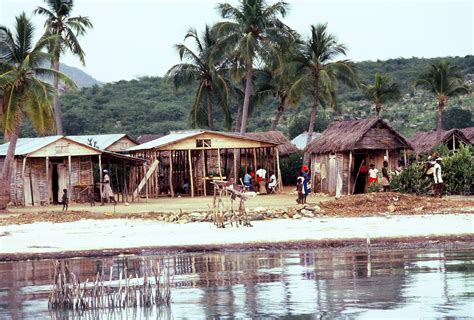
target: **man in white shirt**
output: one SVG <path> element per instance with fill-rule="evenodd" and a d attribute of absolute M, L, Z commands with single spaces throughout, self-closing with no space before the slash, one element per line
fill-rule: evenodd
<path fill-rule="evenodd" d="M 434 183 L 434 197 L 437 197 L 442 198 L 443 193 L 444 189 L 444 183 L 442 177 L 441 168 L 441 164 L 442 158 L 440 157 L 436 159 L 436 163 L 434 165 L 434 171 L 433 175 Z"/>
<path fill-rule="evenodd" d="M 259 185 L 259 193 L 262 194 L 266 194 L 266 175 L 267 171 L 263 168 L 260 166 L 257 167 L 256 175 L 257 181 Z"/>

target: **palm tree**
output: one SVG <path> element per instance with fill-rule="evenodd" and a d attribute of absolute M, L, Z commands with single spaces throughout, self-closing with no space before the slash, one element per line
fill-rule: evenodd
<path fill-rule="evenodd" d="M 400 91 L 398 85 L 392 81 L 392 79 L 388 76 L 381 75 L 378 71 L 375 75 L 375 79 L 373 84 L 367 85 L 363 85 L 362 87 L 368 99 L 374 103 L 375 107 L 376 114 L 378 117 L 382 107 L 382 105 L 390 101 L 397 101 L 400 97 Z"/>
<path fill-rule="evenodd" d="M 78 57 L 84 66 L 85 64 L 85 54 L 78 40 L 78 36 L 82 36 L 86 33 L 86 29 L 93 27 L 89 18 L 81 16 L 71 17 L 74 6 L 74 0 L 45 0 L 48 8 L 38 7 L 34 12 L 37 14 L 46 16 L 45 27 L 45 37 L 52 35 L 57 35 L 54 41 L 47 47 L 52 56 L 51 65 L 55 71 L 59 72 L 60 58 L 61 54 L 68 50 Z M 63 131 L 61 109 L 59 95 L 59 79 L 55 76 L 53 80 L 54 90 L 54 108 L 56 128 L 58 135 L 63 135 Z"/>
<path fill-rule="evenodd" d="M 239 63 L 244 70 L 245 84 L 244 98 L 241 115 L 241 120 L 240 133 L 246 132 L 250 100 L 253 93 L 253 88 L 254 64 L 264 61 L 277 54 L 284 39 L 291 37 L 291 33 L 288 28 L 278 19 L 279 16 L 284 17 L 288 8 L 288 4 L 280 1 L 268 6 L 265 0 L 240 0 L 239 5 L 235 7 L 227 3 L 219 4 L 217 8 L 223 18 L 228 20 L 217 23 L 214 27 L 220 38 L 215 55 L 225 52 Z"/>
<path fill-rule="evenodd" d="M 44 133 L 49 129 L 54 128 L 54 117 L 51 102 L 53 95 L 53 87 L 40 79 L 56 76 L 69 85 L 74 86 L 70 79 L 53 70 L 42 67 L 52 56 L 43 50 L 53 38 L 43 38 L 37 43 L 33 45 L 33 38 L 34 26 L 23 12 L 17 17 L 13 32 L 5 26 L 0 26 L 0 122 L 5 138 L 9 145 L 0 176 L 0 209 L 4 210 L 9 201 L 10 189 L 10 179 L 13 165 L 14 154 L 21 124 L 23 118 L 28 117 L 38 133 Z"/>
<path fill-rule="evenodd" d="M 433 64 L 424 72 L 420 74 L 414 84 L 415 88 L 420 86 L 424 89 L 430 92 L 436 96 L 438 103 L 437 141 L 440 141 L 442 128 L 442 115 L 446 103 L 449 97 L 451 97 L 469 93 L 469 88 L 460 75 L 455 74 L 449 62 L 444 60 L 442 60 Z"/>
<path fill-rule="evenodd" d="M 346 47 L 338 42 L 334 35 L 327 32 L 327 24 L 319 24 L 316 26 L 311 25 L 311 37 L 300 45 L 300 53 L 293 59 L 292 68 L 297 75 L 297 79 L 293 84 L 289 91 L 290 98 L 294 97 L 296 93 L 302 90 L 309 92 L 313 98 L 313 102 L 308 131 L 308 145 L 311 141 L 317 116 L 317 108 L 319 103 L 323 106 L 332 106 L 337 112 L 337 94 L 336 87 L 338 80 L 352 86 L 358 86 L 358 80 L 352 63 L 347 60 L 333 61 L 339 55 L 346 55 Z M 306 166 L 309 161 L 309 154 L 305 152 L 303 162 Z"/>
<path fill-rule="evenodd" d="M 190 118 L 192 127 L 207 125 L 209 128 L 214 129 L 213 112 L 213 105 L 218 104 L 222 109 L 227 127 L 229 128 L 231 123 L 231 118 L 227 103 L 229 92 L 229 82 L 226 77 L 225 73 L 226 69 L 226 61 L 212 61 L 211 54 L 216 42 L 216 37 L 212 34 L 208 25 L 206 25 L 203 35 L 199 37 L 195 29 L 191 28 L 186 35 L 184 39 L 192 38 L 196 45 L 197 49 L 196 53 L 184 44 L 180 44 L 176 45 L 181 60 L 187 61 L 176 65 L 169 69 L 165 77 L 173 82 L 176 88 L 186 87 L 197 83 L 198 87 L 192 109 Z M 203 110 L 203 105 L 207 105 L 207 112 Z M 207 114 L 207 119 L 203 115 Z"/>

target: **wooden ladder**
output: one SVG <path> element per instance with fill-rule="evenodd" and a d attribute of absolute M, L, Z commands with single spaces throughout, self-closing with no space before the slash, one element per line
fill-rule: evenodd
<path fill-rule="evenodd" d="M 159 161 L 158 160 L 154 160 L 154 161 L 146 173 L 145 176 L 140 182 L 137 188 L 133 193 L 133 196 L 135 199 L 146 184 L 146 182 L 152 175 L 159 163 Z"/>

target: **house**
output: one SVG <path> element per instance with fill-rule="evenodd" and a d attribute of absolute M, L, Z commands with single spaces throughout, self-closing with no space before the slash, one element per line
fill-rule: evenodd
<path fill-rule="evenodd" d="M 63 189 L 67 189 L 70 199 L 74 201 L 84 201 L 89 192 L 93 192 L 95 183 L 102 180 L 102 169 L 110 168 L 114 165 L 123 169 L 113 173 L 112 186 L 115 191 L 121 190 L 124 200 L 124 192 L 128 183 L 126 171 L 134 170 L 135 166 L 142 166 L 145 161 L 116 153 L 99 149 L 64 136 L 58 135 L 34 138 L 19 138 L 16 147 L 11 182 L 11 190 L 10 199 L 16 206 L 33 205 L 40 205 L 61 202 Z M 0 144 L 0 166 L 2 166 L 10 143 Z"/>
<path fill-rule="evenodd" d="M 139 144 L 140 143 L 126 134 L 98 134 L 96 135 L 80 135 L 66 136 L 70 139 L 80 143 L 92 146 L 101 150 L 103 150 L 122 153 L 128 149 Z"/>
<path fill-rule="evenodd" d="M 404 157 L 411 146 L 405 138 L 384 121 L 376 117 L 362 120 L 337 121 L 330 124 L 320 137 L 307 146 L 305 150 L 311 154 L 311 171 L 312 187 L 315 192 L 320 192 L 332 195 L 362 193 L 367 191 L 367 176 L 361 168 L 368 168 L 371 163 L 375 164 L 376 168 L 381 168 L 385 159 L 389 162 L 389 168 L 393 170 L 401 156 L 401 152 L 404 151 Z"/>
<path fill-rule="evenodd" d="M 304 150 L 307 145 L 308 133 L 306 130 L 305 132 L 304 132 L 297 136 L 293 139 L 290 141 L 300 150 Z M 321 133 L 315 132 L 313 132 L 312 136 L 311 141 L 313 141 L 317 139 L 321 136 Z"/>
<path fill-rule="evenodd" d="M 282 157 L 288 156 L 299 151 L 299 149 L 280 131 L 276 131 L 257 132 L 253 132 L 245 133 L 244 136 L 257 139 L 262 141 L 266 141 L 272 143 L 278 144 L 279 156 Z"/>
<path fill-rule="evenodd" d="M 202 194 L 206 195 L 212 192 L 212 180 L 233 180 L 238 183 L 243 176 L 243 172 L 250 168 L 255 169 L 258 164 L 270 171 L 274 171 L 278 177 L 280 176 L 278 144 L 255 138 L 236 134 L 204 130 L 174 131 L 168 135 L 128 149 L 130 155 L 145 159 L 151 164 L 146 173 L 139 173 L 139 178 L 133 177 L 138 181 L 137 188 L 134 194 L 145 191 L 146 196 L 158 196 L 163 193 L 170 193 L 173 197 L 185 182 L 189 182 L 191 196 Z"/>
<path fill-rule="evenodd" d="M 461 143 L 466 144 L 471 144 L 470 140 L 466 136 L 461 129 L 450 129 L 452 130 L 442 131 L 441 134 L 441 138 L 439 142 L 437 139 L 437 131 L 421 132 L 417 132 L 409 141 L 412 146 L 417 157 L 421 154 L 427 154 L 431 153 L 436 146 L 441 143 L 446 145 L 449 150 L 454 150 L 458 149 Z"/>

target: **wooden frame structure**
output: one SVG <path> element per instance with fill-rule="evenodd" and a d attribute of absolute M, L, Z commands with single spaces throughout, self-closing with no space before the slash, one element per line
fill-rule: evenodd
<path fill-rule="evenodd" d="M 436 130 L 427 132 L 418 132 L 412 137 L 408 140 L 411 144 L 413 148 L 417 158 L 418 158 L 420 154 L 429 154 L 437 145 L 441 143 L 447 146 L 449 150 L 455 151 L 459 148 L 461 144 L 467 145 L 472 143 L 466 135 L 465 135 L 463 130 L 454 128 L 447 131 L 441 131 L 441 141 L 437 141 L 437 134 Z"/>
<path fill-rule="evenodd" d="M 258 165 L 280 177 L 279 157 L 278 144 L 236 134 L 202 130 L 172 132 L 168 135 L 127 150 L 132 156 L 145 159 L 150 163 L 159 163 L 155 169 L 150 174 L 145 192 L 149 196 L 157 197 L 163 193 L 175 196 L 185 181 L 189 183 L 189 194 L 193 197 L 197 195 L 212 195 L 214 187 L 211 182 L 215 180 L 224 180 L 238 182 L 242 175 L 241 171 L 251 167 L 254 171 Z M 143 180 L 145 174 L 140 174 L 139 179 Z"/>
<path fill-rule="evenodd" d="M 321 135 L 318 139 L 310 143 L 305 150 L 311 153 L 311 178 L 313 191 L 335 195 L 340 191 L 341 195 L 367 191 L 367 177 L 359 174 L 362 166 L 368 167 L 372 163 L 380 170 L 385 160 L 389 162 L 389 169 L 393 170 L 401 156 L 401 150 L 406 161 L 407 150 L 412 150 L 411 145 L 405 138 L 389 125 L 379 118 L 371 118 L 363 120 L 334 121 Z M 363 182 L 361 187 L 358 185 Z"/>

